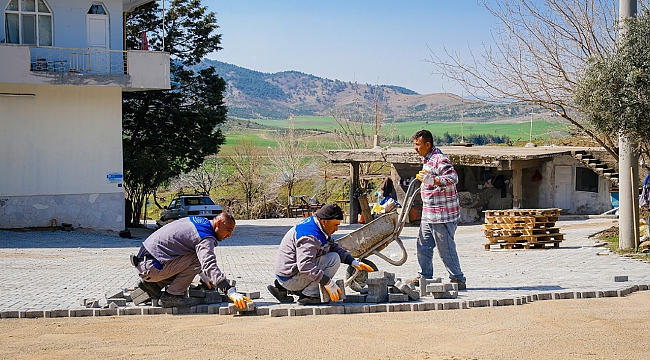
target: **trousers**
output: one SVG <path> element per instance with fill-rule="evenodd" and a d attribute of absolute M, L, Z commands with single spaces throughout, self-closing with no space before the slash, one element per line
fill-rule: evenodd
<path fill-rule="evenodd" d="M 140 262 L 137 267 L 140 276 L 143 281 L 157 283 L 162 287 L 167 286 L 166 290 L 169 294 L 178 295 L 184 295 L 197 274 L 201 272 L 201 266 L 197 256 L 194 252 L 190 254 L 183 255 L 163 264 L 163 268 L 160 270 L 153 266 L 152 260 L 148 260 Z"/>
<path fill-rule="evenodd" d="M 304 274 L 300 273 L 285 281 L 278 279 L 281 285 L 287 289 L 293 291 L 302 291 L 302 295 L 313 297 L 320 297 L 319 283 L 313 281 Z M 330 252 L 314 259 L 317 268 L 323 271 L 325 275 L 331 278 L 334 277 L 340 266 L 340 256 L 334 252 Z"/>
<path fill-rule="evenodd" d="M 433 278 L 434 273 L 433 258 L 434 250 L 437 246 L 439 254 L 448 273 L 450 279 L 456 279 L 463 282 L 467 281 L 461 269 L 454 238 L 455 232 L 457 228 L 457 222 L 437 223 L 421 222 L 417 242 L 417 258 L 421 270 L 420 275 L 427 280 Z"/>

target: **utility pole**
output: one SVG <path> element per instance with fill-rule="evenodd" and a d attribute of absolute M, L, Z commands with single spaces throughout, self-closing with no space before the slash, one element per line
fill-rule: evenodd
<path fill-rule="evenodd" d="M 619 137 L 619 243 L 619 249 L 633 249 L 638 243 L 638 225 L 639 221 L 638 208 L 638 162 L 639 158 L 638 149 L 638 144 L 630 139 L 624 134 L 620 132 Z M 619 41 L 626 32 L 627 28 L 624 24 L 624 20 L 629 17 L 634 17 L 637 13 L 637 0 L 619 0 L 619 19 L 620 23 L 619 32 Z"/>

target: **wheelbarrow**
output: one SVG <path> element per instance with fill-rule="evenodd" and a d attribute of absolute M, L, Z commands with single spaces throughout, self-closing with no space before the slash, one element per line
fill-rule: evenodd
<path fill-rule="evenodd" d="M 399 236 L 403 228 L 415 197 L 420 191 L 420 180 L 414 179 L 409 185 L 405 197 L 405 203 L 402 208 L 382 215 L 358 229 L 336 240 L 339 245 L 351 253 L 353 257 L 358 258 L 360 262 L 364 262 L 375 270 L 378 270 L 375 264 L 368 260 L 367 257 L 375 255 L 392 265 L 399 266 L 406 262 L 408 255 L 406 250 Z M 366 271 L 358 270 L 351 266 L 349 266 L 346 272 L 346 276 L 345 285 L 356 291 L 361 291 L 367 279 L 367 275 Z M 400 259 L 394 260 L 380 252 L 394 241 L 395 241 L 402 251 L 402 255 Z"/>

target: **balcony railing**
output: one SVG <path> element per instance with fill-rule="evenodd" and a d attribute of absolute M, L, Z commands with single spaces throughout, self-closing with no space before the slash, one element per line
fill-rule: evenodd
<path fill-rule="evenodd" d="M 51 47 L 47 47 L 31 46 L 30 53 L 31 71 L 38 72 L 67 72 L 85 74 L 108 75 L 121 75 L 128 74 L 127 63 L 127 52 L 119 50 L 91 49 Z"/>

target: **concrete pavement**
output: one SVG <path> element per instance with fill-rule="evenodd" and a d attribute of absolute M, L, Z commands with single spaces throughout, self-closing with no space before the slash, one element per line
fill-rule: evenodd
<path fill-rule="evenodd" d="M 560 221 L 556 224 L 566 236 L 559 248 L 543 250 L 484 250 L 485 239 L 480 225 L 463 225 L 458 228 L 456 239 L 462 268 L 467 278 L 467 291 L 460 291 L 457 301 L 468 302 L 485 299 L 496 305 L 498 300 L 522 298 L 532 300 L 542 293 L 542 298 L 556 298 L 573 297 L 575 293 L 598 296 L 619 296 L 634 291 L 647 289 L 650 284 L 650 264 L 613 254 L 601 255 L 606 250 L 594 246 L 596 242 L 588 236 L 616 224 L 616 220 L 600 218 L 584 220 Z M 103 298 L 106 292 L 116 289 L 133 287 L 139 278 L 129 261 L 129 255 L 137 251 L 146 234 L 141 232 L 133 232 L 142 238 L 126 239 L 109 234 L 76 231 L 36 232 L 0 231 L 0 315 L 35 310 L 81 309 L 79 298 Z M 255 300 L 257 307 L 299 307 L 299 305 L 279 305 L 265 288 L 274 280 L 273 269 L 277 247 L 284 233 L 301 219 L 271 219 L 250 221 L 239 220 L 234 235 L 217 247 L 217 260 L 220 267 L 230 279 L 236 280 L 238 291 L 260 291 L 261 299 Z M 410 256 L 404 266 L 394 267 L 373 255 L 369 258 L 382 270 L 395 273 L 397 278 L 410 278 L 417 275 L 418 267 L 416 258 L 415 242 L 418 228 L 406 226 L 400 235 Z M 434 257 L 436 277 L 448 278 L 437 253 Z M 394 243 L 381 252 L 397 259 L 401 253 Z M 361 226 L 343 224 L 336 238 Z M 614 282 L 615 276 L 628 276 L 628 282 Z M 343 279 L 347 265 L 338 270 L 337 278 Z M 421 302 L 447 302 L 425 297 Z"/>

